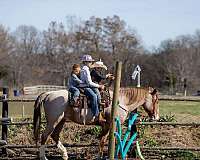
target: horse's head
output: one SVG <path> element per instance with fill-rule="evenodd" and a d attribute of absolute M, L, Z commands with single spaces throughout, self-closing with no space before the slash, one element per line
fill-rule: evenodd
<path fill-rule="evenodd" d="M 148 114 L 150 118 L 154 120 L 158 120 L 159 118 L 159 112 L 158 99 L 158 95 L 157 90 L 150 87 L 151 88 L 122 88 L 120 89 L 119 98 L 120 108 L 124 108 L 125 111 L 131 112 L 140 107 L 140 106 L 144 106 L 143 107 Z"/>
<path fill-rule="evenodd" d="M 149 94 L 146 96 L 144 105 L 143 106 L 145 110 L 146 110 L 149 115 L 149 117 L 153 120 L 159 120 L 159 111 L 158 96 L 158 91 L 156 89 L 150 88 L 149 89 Z"/>

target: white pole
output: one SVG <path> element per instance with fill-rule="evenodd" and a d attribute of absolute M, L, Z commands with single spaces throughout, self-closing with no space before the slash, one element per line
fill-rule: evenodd
<path fill-rule="evenodd" d="M 24 109 L 24 105 L 23 103 L 22 110 L 22 118 L 24 118 L 25 114 Z"/>
<path fill-rule="evenodd" d="M 137 87 L 140 87 L 140 72 L 139 70 L 138 75 Z"/>
<path fill-rule="evenodd" d="M 184 96 L 187 96 L 187 90 L 185 88 L 184 92 Z"/>

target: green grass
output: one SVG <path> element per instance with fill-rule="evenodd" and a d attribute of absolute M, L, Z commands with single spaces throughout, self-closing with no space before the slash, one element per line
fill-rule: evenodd
<path fill-rule="evenodd" d="M 199 115 L 200 117 L 200 102 L 183 101 L 160 101 L 159 105 L 160 109 L 160 114 L 162 115 L 166 114 L 164 115 L 173 114 L 171 115 L 176 114 L 189 114 L 195 116 Z"/>

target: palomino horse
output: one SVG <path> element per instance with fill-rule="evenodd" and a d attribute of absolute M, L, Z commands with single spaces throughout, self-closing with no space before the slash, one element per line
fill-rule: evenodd
<path fill-rule="evenodd" d="M 85 119 L 85 125 L 96 124 L 100 123 L 92 121 L 92 115 L 89 107 L 83 115 L 83 109 L 73 107 L 69 105 L 68 98 L 68 90 L 60 90 L 58 91 L 52 91 L 43 93 L 38 96 L 35 102 L 34 109 L 34 136 L 37 144 L 39 137 L 39 131 L 41 119 L 41 106 L 43 103 L 46 118 L 47 120 L 47 124 L 46 128 L 41 137 L 41 146 L 39 149 L 39 153 L 40 159 L 44 160 L 48 159 L 45 156 L 45 144 L 49 137 L 51 136 L 56 143 L 62 154 L 63 159 L 66 160 L 68 159 L 68 157 L 66 149 L 59 140 L 59 135 L 61 131 L 66 120 L 70 120 L 76 123 L 83 124 L 83 119 Z M 148 88 L 121 88 L 119 94 L 119 107 L 117 107 L 117 113 L 120 118 L 122 123 L 125 121 L 129 113 L 132 112 L 140 106 L 142 106 L 148 114 L 152 119 L 159 119 L 158 95 L 156 89 Z M 106 121 L 105 123 L 101 124 L 102 128 L 101 138 L 100 143 L 100 153 L 103 154 L 103 148 L 107 138 L 109 132 L 111 120 L 111 105 L 104 109 L 104 113 Z M 110 91 L 110 95 L 112 96 L 114 92 Z M 85 118 L 82 117 L 86 114 Z"/>

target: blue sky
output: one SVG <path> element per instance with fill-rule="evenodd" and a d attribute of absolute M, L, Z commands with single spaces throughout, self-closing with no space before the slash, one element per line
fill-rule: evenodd
<path fill-rule="evenodd" d="M 200 0 L 70 0 L 4 0 L 0 0 L 0 23 L 7 27 L 9 27 L 11 31 L 15 30 L 17 26 L 22 24 L 29 25 L 33 25 L 41 30 L 46 29 L 51 21 L 64 22 L 62 23 L 66 24 L 66 16 L 75 16 L 83 20 L 87 20 L 89 17 L 94 16 L 103 18 L 109 16 L 117 15 L 127 23 L 127 25 L 135 29 L 142 39 L 143 43 L 145 47 L 150 48 L 154 46 L 158 47 L 161 41 L 170 38 L 174 38 L 179 35 L 186 34 L 194 34 L 195 30 L 200 29 Z"/>

